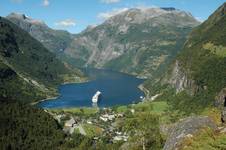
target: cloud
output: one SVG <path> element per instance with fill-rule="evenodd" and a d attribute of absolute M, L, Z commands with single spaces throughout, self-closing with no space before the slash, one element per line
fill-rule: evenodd
<path fill-rule="evenodd" d="M 43 0 L 43 1 L 42 5 L 46 7 L 50 5 L 50 4 L 49 0 Z"/>
<path fill-rule="evenodd" d="M 113 3 L 117 3 L 121 1 L 122 0 L 101 0 L 102 3 L 110 4 Z"/>
<path fill-rule="evenodd" d="M 66 19 L 55 23 L 56 26 L 65 27 L 72 27 L 76 25 L 76 24 L 75 20 L 71 19 Z"/>
<path fill-rule="evenodd" d="M 105 20 L 106 20 L 114 16 L 123 12 L 127 11 L 129 8 L 125 7 L 126 8 L 114 9 L 112 11 L 100 13 L 96 16 L 100 19 Z"/>

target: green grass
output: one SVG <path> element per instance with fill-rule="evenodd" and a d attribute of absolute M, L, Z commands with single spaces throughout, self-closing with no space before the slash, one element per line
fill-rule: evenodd
<path fill-rule="evenodd" d="M 135 113 L 135 114 L 123 119 L 121 123 L 119 125 L 121 129 L 125 132 L 130 134 L 130 136 L 128 146 L 129 146 L 128 149 L 135 150 L 142 149 L 143 145 L 142 147 L 141 139 L 145 139 L 144 144 L 146 149 L 154 149 L 156 150 L 161 149 L 162 145 L 163 147 L 163 138 L 160 133 L 159 126 L 159 116 L 155 114 L 152 114 L 148 112 L 138 112 L 140 113 Z"/>
<path fill-rule="evenodd" d="M 226 57 L 226 47 L 225 47 L 221 45 L 218 46 L 213 44 L 214 43 L 207 43 L 203 45 L 203 48 L 207 50 L 210 50 L 210 52 L 220 57 L 224 57 L 222 58 Z"/>
<path fill-rule="evenodd" d="M 196 134 L 195 134 L 193 138 L 188 138 L 184 140 L 180 147 L 182 147 L 179 149 L 188 150 L 222 150 L 226 149 L 226 134 L 222 133 L 215 132 L 210 129 L 202 129 Z"/>
<path fill-rule="evenodd" d="M 123 106 L 118 106 L 116 109 L 117 112 L 122 113 L 126 112 L 128 110 L 128 106 L 121 105 Z"/>
<path fill-rule="evenodd" d="M 125 112 L 131 109 L 136 109 L 134 110 L 139 112 L 142 111 L 149 112 L 153 113 L 160 114 L 166 111 L 168 107 L 168 106 L 167 102 L 163 101 L 150 102 L 146 101 L 148 102 L 143 102 L 133 105 L 125 106 L 121 106 L 117 107 L 117 112 Z"/>
<path fill-rule="evenodd" d="M 102 129 L 99 127 L 95 125 L 87 124 L 83 124 L 82 126 L 84 129 L 88 137 L 100 136 L 102 132 Z"/>
<path fill-rule="evenodd" d="M 99 112 L 99 109 L 97 108 L 88 107 L 84 107 L 82 108 L 58 108 L 48 109 L 49 111 L 56 112 L 56 113 L 63 112 L 77 114 L 85 115 L 87 116 L 95 114 Z"/>
<path fill-rule="evenodd" d="M 162 113 L 166 111 L 168 107 L 168 106 L 167 102 L 163 101 L 158 101 L 160 102 L 152 102 L 151 105 L 152 103 L 152 108 L 153 108 L 152 112 L 158 113 Z"/>
<path fill-rule="evenodd" d="M 74 134 L 80 134 L 80 132 L 78 128 L 75 128 L 74 130 Z"/>

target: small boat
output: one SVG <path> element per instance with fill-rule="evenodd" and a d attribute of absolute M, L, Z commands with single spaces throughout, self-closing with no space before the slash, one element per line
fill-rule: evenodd
<path fill-rule="evenodd" d="M 99 92 L 98 90 L 92 98 L 92 102 L 94 103 L 97 103 L 101 94 L 100 90 Z"/>

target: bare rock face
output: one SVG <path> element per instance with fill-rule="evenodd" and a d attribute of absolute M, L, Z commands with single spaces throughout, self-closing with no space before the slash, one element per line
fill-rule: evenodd
<path fill-rule="evenodd" d="M 222 123 L 226 123 L 226 107 L 224 107 L 221 113 L 221 119 Z"/>
<path fill-rule="evenodd" d="M 177 147 L 180 143 L 181 142 L 187 137 L 192 137 L 194 133 L 195 133 L 202 128 L 207 127 L 212 129 L 216 129 L 217 127 L 215 123 L 208 117 L 190 117 L 181 121 L 174 126 L 169 133 L 167 140 L 164 146 L 163 150 L 173 150 L 177 149 Z"/>
<path fill-rule="evenodd" d="M 169 77 L 165 77 L 167 78 L 162 82 L 170 84 L 173 88 L 175 88 L 177 93 L 178 93 L 184 90 L 188 89 L 190 90 L 188 90 L 191 95 L 193 95 L 198 88 L 195 84 L 194 80 L 188 78 L 187 74 L 184 72 L 180 66 L 179 62 L 177 59 L 174 65 L 174 68 L 172 70 L 172 72 L 171 72 Z"/>
<path fill-rule="evenodd" d="M 219 108 L 221 111 L 221 119 L 222 123 L 226 123 L 226 88 L 223 88 L 218 94 L 215 98 L 215 106 Z"/>
<path fill-rule="evenodd" d="M 226 88 L 224 88 L 224 90 L 223 88 L 215 98 L 215 106 L 216 106 L 222 109 L 224 107 L 226 107 L 225 104 L 226 106 Z"/>

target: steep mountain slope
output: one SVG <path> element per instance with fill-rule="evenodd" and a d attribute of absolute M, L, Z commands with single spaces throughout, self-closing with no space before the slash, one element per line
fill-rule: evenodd
<path fill-rule="evenodd" d="M 1 83 L 1 93 L 8 93 L 5 91 L 10 91 L 7 96 L 13 96 L 12 91 L 15 91 L 12 89 L 20 90 L 24 90 L 31 86 L 38 89 L 44 93 L 52 93 L 51 91 L 55 89 L 55 87 L 61 83 L 65 82 L 65 77 L 68 76 L 78 77 L 77 72 L 67 67 L 60 61 L 40 43 L 29 35 L 28 33 L 16 26 L 16 25 L 1 17 L 0 20 L 0 46 L 1 74 L 4 76 L 1 79 L 4 86 Z M 11 80 L 14 84 L 14 78 L 17 85 L 10 86 Z M 6 80 L 10 79 L 10 82 L 4 81 L 4 77 Z M 19 83 L 27 84 L 23 87 Z M 20 92 L 16 94 L 19 95 Z M 18 87 L 19 89 L 15 88 Z"/>
<path fill-rule="evenodd" d="M 221 90 L 226 87 L 226 25 L 226 2 L 216 11 L 202 24 L 193 30 L 189 37 L 183 49 L 174 62 L 167 74 L 162 81 L 162 83 L 168 83 L 171 87 L 175 88 L 178 94 L 176 99 L 176 97 L 171 99 L 175 106 L 177 108 L 183 111 L 187 110 L 189 112 L 195 112 L 195 110 L 200 111 L 204 108 L 208 106 L 213 106 L 217 97 L 220 92 L 224 94 L 220 96 L 224 98 L 226 95 Z"/>
<path fill-rule="evenodd" d="M 187 42 L 186 43 L 182 52 L 177 59 L 178 67 L 181 67 L 187 76 L 188 79 L 193 79 L 198 87 L 202 89 L 207 89 L 211 91 L 216 92 L 220 90 L 225 86 L 226 82 L 225 77 L 226 68 L 225 62 L 226 64 L 226 39 L 224 38 L 226 35 L 226 4 L 222 5 L 214 14 L 210 16 L 208 20 L 198 27 L 191 33 Z M 187 85 L 183 83 L 180 84 L 184 86 L 183 88 L 192 88 Z"/>
<path fill-rule="evenodd" d="M 47 26 L 43 21 L 39 20 L 33 19 L 29 17 L 24 14 L 16 13 L 10 13 L 6 18 L 21 28 L 26 31 L 34 38 L 43 44 L 45 47 L 56 55 L 56 57 L 72 66 L 76 69 L 78 65 L 77 66 L 75 65 L 77 61 L 69 56 L 70 55 L 65 55 L 64 50 L 69 46 L 73 39 L 74 35 L 69 33 L 69 32 L 62 30 L 54 30 Z"/>
<path fill-rule="evenodd" d="M 50 28 L 42 21 L 33 19 L 29 17 L 24 14 L 14 13 L 10 13 L 6 18 L 20 27 L 24 30 L 26 31 L 33 37 L 39 41 L 48 49 L 53 52 L 57 54 L 62 53 L 71 41 L 72 39 L 72 35 L 69 33 L 65 31 L 61 30 L 54 30 Z"/>
<path fill-rule="evenodd" d="M 4 63 L 0 61 L 0 100 L 7 99 L 17 99 L 18 101 L 29 102 L 33 100 L 37 100 L 45 98 L 46 95 L 46 91 L 42 91 L 44 90 L 40 88 L 35 86 L 31 83 L 26 81 L 22 78 L 13 70 L 8 66 L 4 64 Z"/>
<path fill-rule="evenodd" d="M 110 68 L 116 70 L 150 77 L 159 74 L 181 49 L 188 33 L 190 32 L 193 27 L 200 23 L 192 17 L 189 13 L 171 8 L 172 9 L 160 8 L 138 9 L 134 8 L 114 16 L 104 22 L 104 23 L 93 28 L 89 28 L 78 35 L 76 35 L 72 43 L 65 51 L 66 54 L 76 59 L 78 65 L 102 68 Z"/>
<path fill-rule="evenodd" d="M 57 85 L 65 81 L 65 75 L 70 76 L 76 76 L 76 72 L 72 69 L 68 68 L 60 61 L 40 43 L 29 35 L 29 34 L 4 18 L 0 17 L 0 121 L 0 149 L 58 149 L 65 141 L 65 135 L 57 122 L 47 113 L 40 109 L 30 105 L 30 103 L 47 97 L 55 94 L 53 90 L 55 89 Z"/>

